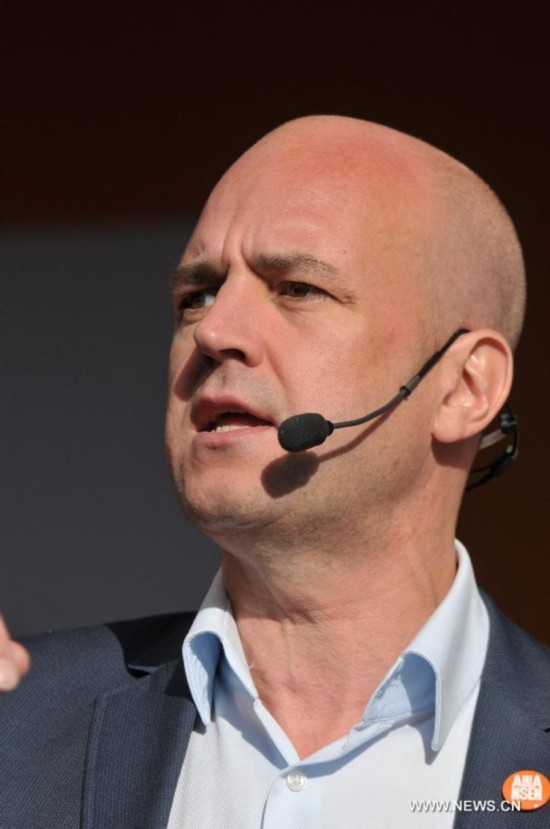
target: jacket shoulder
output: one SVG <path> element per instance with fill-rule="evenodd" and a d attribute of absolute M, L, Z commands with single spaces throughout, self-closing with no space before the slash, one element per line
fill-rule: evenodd
<path fill-rule="evenodd" d="M 540 707 L 542 713 L 545 709 L 550 720 L 550 647 L 538 641 L 503 614 L 492 600 L 484 596 L 490 619 L 490 639 L 483 679 L 493 685 L 505 689 L 508 695 L 517 693 L 523 700 L 528 692 L 531 697 Z"/>
<path fill-rule="evenodd" d="M 55 665 L 55 680 L 73 678 L 81 684 L 84 674 L 95 679 L 92 683 L 102 685 L 104 681 L 124 679 L 142 668 L 152 669 L 179 657 L 183 640 L 195 616 L 195 612 L 183 612 L 115 622 L 92 626 L 39 634 L 23 638 L 22 642 L 31 654 L 32 668 L 29 679 L 34 675 L 42 679 L 43 671 L 50 674 Z"/>
<path fill-rule="evenodd" d="M 0 745 L 0 825 L 21 829 L 29 827 L 78 826 L 87 747 L 98 698 L 105 693 L 121 689 L 129 693 L 165 662 L 177 663 L 183 640 L 195 614 L 181 613 L 43 634 L 28 637 L 23 641 L 31 655 L 31 670 L 14 692 L 0 696 L 0 727 L 2 734 Z M 46 814 L 38 817 L 47 805 Z"/>

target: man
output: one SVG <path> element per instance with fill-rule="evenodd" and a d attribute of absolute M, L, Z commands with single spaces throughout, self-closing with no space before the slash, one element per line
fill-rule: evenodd
<path fill-rule="evenodd" d="M 503 408 L 512 380 L 512 351 L 520 334 L 525 301 L 521 251 L 508 216 L 489 188 L 459 163 L 422 142 L 378 125 L 346 118 L 312 117 L 290 122 L 262 139 L 229 170 L 211 194 L 173 279 L 175 326 L 169 369 L 167 451 L 176 489 L 188 517 L 221 546 L 221 570 L 193 624 L 186 615 L 42 637 L 33 647 L 33 671 L 4 701 L 1 811 L 10 827 L 269 827 L 474 827 L 544 826 L 544 809 L 521 815 L 501 811 L 501 784 L 517 769 L 550 769 L 548 653 L 484 603 L 477 590 L 466 550 L 453 540 L 461 498 L 481 434 Z M 435 354 L 420 382 L 407 384 L 405 400 L 366 425 L 335 431 L 324 446 L 287 454 L 278 441 L 278 426 L 292 415 L 315 411 L 340 422 L 380 407 Z M 411 801 L 475 799 L 493 802 L 496 812 L 415 813 Z"/>

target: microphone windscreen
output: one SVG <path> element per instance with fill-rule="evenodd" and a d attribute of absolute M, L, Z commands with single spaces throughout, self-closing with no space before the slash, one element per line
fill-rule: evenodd
<path fill-rule="evenodd" d="M 297 452 L 306 450 L 322 443 L 333 432 L 333 424 L 318 413 L 304 413 L 287 418 L 278 428 L 278 440 L 283 449 L 290 452 Z"/>

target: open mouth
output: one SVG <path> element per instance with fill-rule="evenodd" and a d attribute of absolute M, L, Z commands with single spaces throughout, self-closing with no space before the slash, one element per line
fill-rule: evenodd
<path fill-rule="evenodd" d="M 207 431 L 219 433 L 226 432 L 234 430 L 250 428 L 261 426 L 272 425 L 269 421 L 260 419 L 249 413 L 235 412 L 230 411 L 222 413 L 209 422 Z"/>
<path fill-rule="evenodd" d="M 254 410 L 251 406 L 230 396 L 215 398 L 204 395 L 195 400 L 192 411 L 191 417 L 195 430 L 199 433 L 221 434 L 232 431 L 257 429 L 259 427 L 271 427 L 275 425 L 272 419 L 268 419 L 263 415 L 267 414 L 260 409 Z"/>

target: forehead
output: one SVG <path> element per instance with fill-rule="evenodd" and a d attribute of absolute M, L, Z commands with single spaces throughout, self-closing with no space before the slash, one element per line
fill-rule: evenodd
<path fill-rule="evenodd" d="M 414 208 L 414 188 L 406 175 L 388 177 L 377 169 L 371 174 L 355 166 L 324 165 L 306 158 L 287 159 L 273 163 L 236 165 L 215 188 L 205 207 L 182 259 L 182 264 L 205 261 L 223 273 L 243 261 L 251 266 L 264 257 L 299 254 L 312 257 L 337 270 L 351 290 L 368 291 L 373 303 L 386 302 L 390 296 L 396 308 L 404 305 L 408 310 L 418 296 L 426 254 L 425 233 L 421 210 Z"/>
<path fill-rule="evenodd" d="M 300 250 L 323 259 L 329 253 L 334 256 L 345 256 L 354 250 L 353 240 L 361 239 L 362 213 L 349 195 L 330 188 L 321 180 L 308 181 L 298 178 L 284 179 L 268 172 L 254 179 L 241 180 L 229 177 L 221 182 L 212 194 L 203 211 L 185 254 L 185 259 L 207 256 L 223 262 L 238 250 L 245 255 L 258 255 L 280 250 Z"/>

